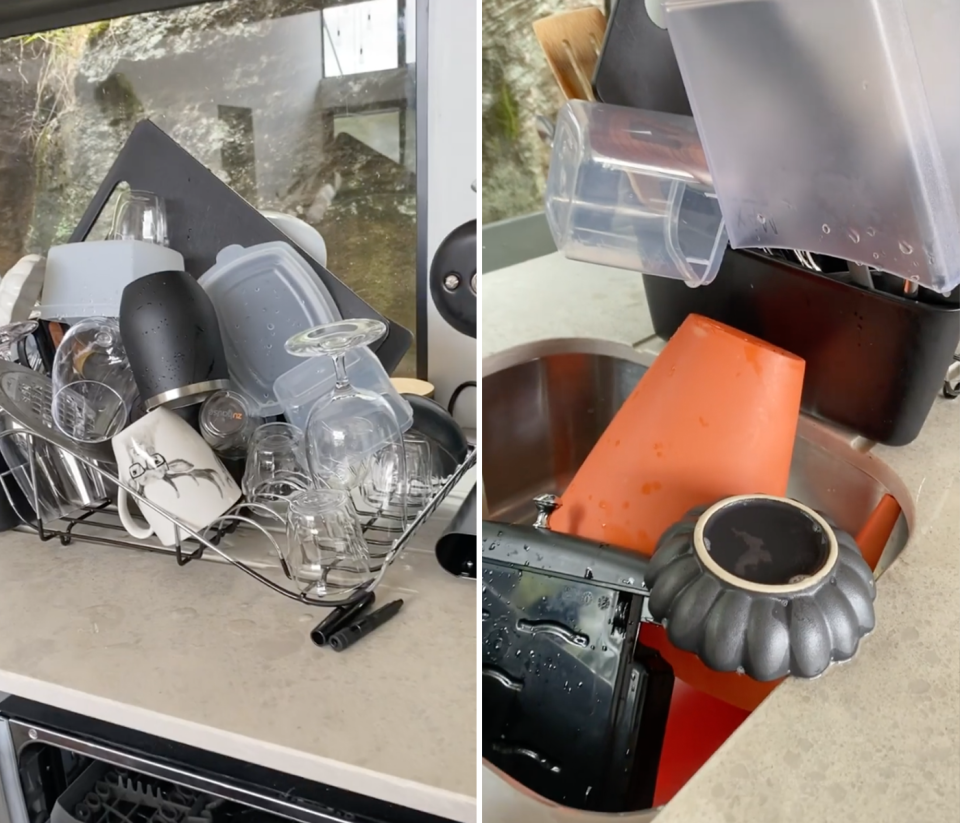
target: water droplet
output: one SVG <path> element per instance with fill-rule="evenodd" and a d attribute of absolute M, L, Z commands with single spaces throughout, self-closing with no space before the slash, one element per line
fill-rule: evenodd
<path fill-rule="evenodd" d="M 876 252 L 874 252 L 873 255 L 873 259 L 878 260 L 880 255 Z"/>
<path fill-rule="evenodd" d="M 913 251 L 913 247 L 908 243 L 904 241 L 899 241 L 899 248 L 902 253 L 906 255 L 910 255 Z"/>
<path fill-rule="evenodd" d="M 758 214 L 757 217 L 758 222 L 762 225 L 766 225 L 766 217 L 762 214 Z"/>
<path fill-rule="evenodd" d="M 848 236 L 851 241 L 855 243 L 860 243 L 860 234 L 854 229 L 850 229 L 848 232 Z"/>
<path fill-rule="evenodd" d="M 267 327 L 268 331 L 274 331 L 275 329 L 275 325 L 273 324 L 268 324 Z"/>
<path fill-rule="evenodd" d="M 870 237 L 874 237 L 876 234 L 876 229 L 872 227 L 868 227 L 866 231 L 867 235 Z"/>
<path fill-rule="evenodd" d="M 830 234 L 831 230 L 831 229 L 828 224 L 823 224 L 822 228 L 822 232 L 825 234 Z"/>

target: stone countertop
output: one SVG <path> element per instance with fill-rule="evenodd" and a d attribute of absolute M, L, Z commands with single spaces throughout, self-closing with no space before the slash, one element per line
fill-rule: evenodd
<path fill-rule="evenodd" d="M 960 402 L 938 398 L 918 440 L 904 448 L 874 446 L 870 454 L 897 473 L 912 495 L 916 509 L 914 528 L 902 554 L 877 582 L 877 626 L 851 664 L 832 667 L 822 678 L 812 681 L 790 680 L 773 692 L 656 818 L 656 823 L 730 823 L 734 821 L 884 823 L 953 823 L 960 812 L 960 519 Z M 484 276 L 484 356 L 536 339 L 590 335 L 619 342 L 642 341 L 651 331 L 639 277 L 628 287 L 619 271 L 606 278 L 592 277 L 589 285 L 571 281 L 576 272 L 553 277 L 548 300 L 524 282 L 528 265 L 540 285 L 556 254 Z M 516 819 L 575 820 L 583 815 L 529 810 Z M 502 804 L 506 786 L 501 784 L 492 795 Z M 488 334 L 491 313 L 499 334 Z M 646 816 L 626 815 L 617 819 L 628 821 Z M 484 776 L 484 805 L 489 794 Z M 528 803 L 517 796 L 517 809 Z M 522 325 L 522 340 L 513 329 Z M 586 292 L 600 296 L 591 302 Z"/>
<path fill-rule="evenodd" d="M 438 566 L 432 547 L 463 496 L 461 485 L 390 570 L 377 595 L 381 604 L 401 596 L 406 603 L 401 613 L 373 635 L 341 655 L 312 645 L 308 634 L 326 612 L 284 598 L 223 563 L 196 562 L 180 569 L 172 557 L 98 545 L 41 543 L 31 534 L 0 534 L 0 691 L 464 823 L 476 820 L 476 584 L 451 577 Z"/>

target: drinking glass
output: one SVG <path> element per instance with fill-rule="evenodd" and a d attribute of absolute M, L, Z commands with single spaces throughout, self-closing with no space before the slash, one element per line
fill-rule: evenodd
<path fill-rule="evenodd" d="M 435 488 L 435 460 L 430 441 L 413 431 L 404 434 L 402 446 L 392 444 L 378 452 L 370 463 L 368 473 L 362 487 L 362 499 L 366 507 L 371 507 L 378 513 L 393 512 L 399 509 L 404 502 L 409 516 L 415 514 L 432 498 Z M 401 447 L 405 461 L 401 462 Z"/>
<path fill-rule="evenodd" d="M 287 514 L 287 553 L 285 558 L 291 574 L 302 592 L 322 596 L 351 594 L 373 582 L 375 575 L 370 568 L 369 552 L 351 497 L 345 490 L 324 488 L 302 492 L 291 498 Z"/>
<path fill-rule="evenodd" d="M 149 192 L 139 191 L 131 191 L 121 194 L 116 208 L 110 240 L 135 240 L 148 242 L 163 246 L 169 246 L 166 207 L 162 198 Z"/>
<path fill-rule="evenodd" d="M 58 429 L 77 443 L 99 443 L 109 441 L 125 427 L 131 407 L 137 396 L 137 387 L 121 340 L 118 322 L 112 319 L 95 318 L 82 321 L 69 329 L 57 350 L 53 366 L 53 417 Z"/>
<path fill-rule="evenodd" d="M 251 438 L 242 485 L 242 489 L 248 503 L 261 503 L 268 504 L 281 502 L 300 492 L 310 488 L 311 482 L 305 459 L 303 431 L 287 423 L 270 423 L 258 427 Z"/>
<path fill-rule="evenodd" d="M 263 423 L 262 419 L 251 413 L 249 403 L 245 397 L 234 391 L 218 391 L 207 399 L 201 408 L 199 421 L 200 433 L 211 447 L 220 454 L 232 457 L 246 454 L 254 433 Z"/>
<path fill-rule="evenodd" d="M 312 476 L 317 483 L 351 491 L 359 488 L 367 477 L 371 463 L 380 451 L 392 445 L 402 444 L 403 436 L 394 410 L 381 394 L 352 386 L 344 364 L 345 353 L 362 346 L 368 346 L 386 333 L 386 326 L 383 322 L 367 319 L 353 319 L 320 326 L 298 334 L 287 341 L 286 348 L 289 353 L 302 357 L 328 356 L 332 358 L 336 374 L 336 381 L 334 389 L 316 402 L 308 417 L 305 433 L 308 465 Z M 400 448 L 398 455 L 401 471 L 405 478 L 406 472 L 404 449 Z"/>

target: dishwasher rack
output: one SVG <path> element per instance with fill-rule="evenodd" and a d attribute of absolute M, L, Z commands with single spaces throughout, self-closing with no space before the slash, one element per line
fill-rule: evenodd
<path fill-rule="evenodd" d="M 247 563 L 229 554 L 222 546 L 225 536 L 240 532 L 257 533 L 265 540 L 286 578 L 294 580 L 276 537 L 282 519 L 271 507 L 242 501 L 202 532 L 193 530 L 150 501 L 101 464 L 78 452 L 71 452 L 62 442 L 53 442 L 41 432 L 22 426 L 0 432 L 0 438 L 17 438 L 28 443 L 27 456 L 33 494 L 32 513 L 25 512 L 12 486 L 16 486 L 12 468 L 0 475 L 0 483 L 10 505 L 21 522 L 21 529 L 35 533 L 42 542 L 58 539 L 64 546 L 75 541 L 174 554 L 180 567 L 202 558 L 209 552 L 279 594 L 307 605 L 326 607 L 351 605 L 379 586 L 388 569 L 428 519 L 433 515 L 477 461 L 477 447 L 470 447 L 466 456 L 414 518 L 403 521 L 388 511 L 362 512 L 364 536 L 371 547 L 383 549 L 382 554 L 371 557 L 379 564 L 371 566 L 373 580 L 342 596 L 315 597 L 282 585 Z M 123 488 L 131 498 L 165 518 L 176 527 L 177 541 L 172 551 L 156 544 L 113 535 L 126 534 L 115 505 L 108 501 L 96 506 L 84 507 L 52 524 L 43 522 L 37 478 L 37 440 L 65 452 L 102 480 L 106 488 Z"/>
<path fill-rule="evenodd" d="M 113 775 L 145 799 L 144 806 L 160 805 L 169 800 L 198 811 L 200 820 L 188 817 L 183 823 L 280 823 L 444 823 L 444 819 L 428 813 L 295 776 L 16 697 L 0 700 L 0 819 L 9 818 L 10 823 L 66 823 L 64 813 L 91 774 Z M 130 823 L 149 823 L 146 815 L 128 815 Z M 128 823 L 123 818 L 107 816 L 101 823 Z"/>

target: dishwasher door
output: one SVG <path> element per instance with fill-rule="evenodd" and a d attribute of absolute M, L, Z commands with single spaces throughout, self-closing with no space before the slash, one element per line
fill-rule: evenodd
<path fill-rule="evenodd" d="M 0 698 L 0 823 L 48 823 L 57 798 L 93 763 L 102 763 L 131 773 L 134 778 L 144 777 L 229 803 L 231 807 L 256 810 L 259 823 L 443 823 L 439 817 L 272 770 L 15 697 Z M 242 815 L 225 816 L 228 822 Z"/>

